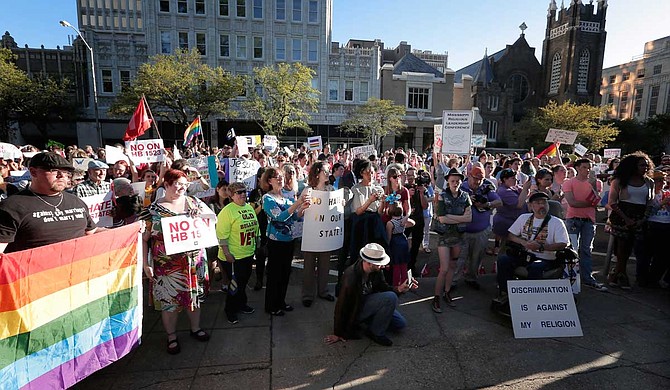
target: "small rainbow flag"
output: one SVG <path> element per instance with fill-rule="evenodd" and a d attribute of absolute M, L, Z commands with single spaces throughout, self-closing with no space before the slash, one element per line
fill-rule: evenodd
<path fill-rule="evenodd" d="M 183 146 L 188 146 L 194 138 L 202 133 L 202 129 L 200 117 L 198 116 L 186 129 L 184 133 L 184 141 Z"/>
<path fill-rule="evenodd" d="M 558 154 L 558 148 L 560 147 L 560 143 L 554 143 L 539 153 L 537 156 L 539 158 L 543 157 L 545 155 L 549 157 L 556 157 Z"/>
<path fill-rule="evenodd" d="M 142 303 L 141 266 L 138 266 L 138 225 L 134 224 L 97 234 L 24 251 L 0 255 L 0 382 L 3 388 L 22 389 L 65 389 L 126 355 L 140 342 L 142 318 Z"/>

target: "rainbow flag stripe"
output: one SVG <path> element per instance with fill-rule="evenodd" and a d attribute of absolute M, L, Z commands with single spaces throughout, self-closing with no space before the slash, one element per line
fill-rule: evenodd
<path fill-rule="evenodd" d="M 138 264 L 138 225 L 132 225 L 97 234 L 25 251 L 0 255 L 0 382 L 3 388 L 28 389 L 65 389 L 126 355 L 141 342 L 142 304 L 141 268 Z"/>
<path fill-rule="evenodd" d="M 184 141 L 183 146 L 188 146 L 195 137 L 201 134 L 202 130 L 201 122 L 198 116 L 187 128 L 184 133 Z"/>

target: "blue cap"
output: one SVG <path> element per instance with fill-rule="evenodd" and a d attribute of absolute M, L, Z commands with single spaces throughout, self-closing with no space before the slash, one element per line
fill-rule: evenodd
<path fill-rule="evenodd" d="M 108 169 L 109 167 L 107 164 L 99 160 L 90 160 L 88 164 L 88 169 Z"/>

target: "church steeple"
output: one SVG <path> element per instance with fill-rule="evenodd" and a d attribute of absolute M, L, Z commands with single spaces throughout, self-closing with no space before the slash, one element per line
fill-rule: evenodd
<path fill-rule="evenodd" d="M 486 47 L 484 56 L 480 63 L 479 69 L 478 69 L 476 74 L 473 80 L 473 84 L 477 84 L 480 83 L 487 86 L 493 81 L 493 72 L 487 52 L 487 48 Z"/>

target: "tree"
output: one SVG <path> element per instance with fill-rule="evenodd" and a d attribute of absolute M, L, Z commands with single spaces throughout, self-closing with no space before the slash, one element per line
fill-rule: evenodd
<path fill-rule="evenodd" d="M 536 147 L 545 144 L 544 139 L 549 128 L 553 128 L 579 132 L 575 143 L 580 143 L 590 149 L 595 150 L 603 148 L 619 134 L 619 130 L 611 124 L 600 121 L 608 107 L 596 107 L 585 104 L 578 105 L 568 101 L 560 105 L 551 100 L 546 106 L 541 108 L 536 112 L 531 113 L 515 126 L 513 133 L 516 143 L 521 147 L 528 148 L 532 146 Z"/>
<path fill-rule="evenodd" d="M 134 81 L 123 89 L 109 110 L 111 114 L 119 116 L 131 116 L 143 94 L 144 95 L 154 115 L 180 126 L 186 127 L 198 114 L 204 119 L 214 115 L 233 117 L 236 113 L 230 109 L 230 102 L 244 91 L 242 77 L 232 75 L 220 67 L 213 68 L 203 63 L 199 52 L 195 49 L 191 51 L 179 50 L 170 55 L 160 54 L 152 57 L 150 62 L 141 65 Z"/>
<path fill-rule="evenodd" d="M 650 150 L 647 152 L 660 154 L 661 152 L 670 153 L 670 114 L 658 114 L 648 119 L 645 124 L 648 129 L 649 129 L 652 136 L 652 140 L 655 140 L 654 144 L 655 148 L 654 150 Z"/>
<path fill-rule="evenodd" d="M 300 128 L 310 132 L 307 122 L 310 118 L 309 112 L 318 112 L 319 91 L 311 87 L 311 80 L 315 75 L 315 71 L 299 63 L 288 64 L 280 63 L 276 67 L 268 66 L 254 69 L 253 75 L 249 83 L 250 94 L 247 100 L 243 103 L 243 107 L 251 118 L 260 126 L 266 134 L 279 135 L 292 128 Z"/>
<path fill-rule="evenodd" d="M 27 74 L 16 67 L 14 62 L 15 57 L 9 49 L 0 48 L 0 139 L 4 140 L 8 140 L 8 131 L 11 121 L 16 120 L 16 111 L 20 110 L 26 98 L 24 91 L 28 88 L 31 82 Z"/>
<path fill-rule="evenodd" d="M 380 150 L 381 140 L 384 137 L 397 134 L 400 130 L 408 127 L 402 122 L 402 118 L 405 114 L 405 107 L 401 105 L 397 105 L 391 100 L 374 98 L 370 98 L 366 103 L 358 107 L 350 113 L 348 117 L 340 126 L 345 132 L 355 132 L 362 133 L 365 138 L 369 142 L 378 150 Z"/>

